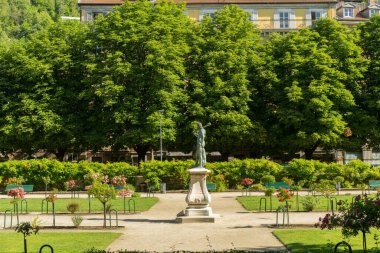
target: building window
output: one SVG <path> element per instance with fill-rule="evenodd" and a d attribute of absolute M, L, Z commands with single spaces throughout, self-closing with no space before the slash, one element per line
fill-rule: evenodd
<path fill-rule="evenodd" d="M 290 14 L 289 12 L 279 12 L 279 18 L 280 24 L 280 28 L 289 28 Z"/>
<path fill-rule="evenodd" d="M 320 19 L 322 16 L 320 11 L 311 11 L 311 20 L 314 21 Z"/>
<path fill-rule="evenodd" d="M 87 13 L 86 21 L 89 22 L 93 20 L 93 14 L 91 13 Z"/>
<path fill-rule="evenodd" d="M 208 16 L 212 19 L 214 19 L 215 14 L 215 10 L 204 10 L 203 12 L 202 10 L 199 20 L 201 21 L 204 17 Z"/>
<path fill-rule="evenodd" d="M 345 9 L 344 7 L 344 17 L 352 17 L 353 19 L 354 15 L 354 10 L 355 9 L 346 7 Z"/>
<path fill-rule="evenodd" d="M 372 17 L 377 14 L 377 15 L 380 14 L 380 10 L 376 9 L 370 9 L 369 12 L 370 16 L 369 14 L 369 17 Z"/>

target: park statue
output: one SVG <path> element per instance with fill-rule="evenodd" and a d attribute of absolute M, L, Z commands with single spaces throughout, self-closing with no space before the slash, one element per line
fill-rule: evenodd
<path fill-rule="evenodd" d="M 197 145 L 196 148 L 196 167 L 204 167 L 206 163 L 206 159 L 205 142 L 206 132 L 205 128 L 211 125 L 209 124 L 205 125 L 204 128 L 200 122 L 198 122 L 197 144 Z"/>
<path fill-rule="evenodd" d="M 177 214 L 176 222 L 180 223 L 197 222 L 214 222 L 218 215 L 213 214 L 212 209 L 210 205 L 211 201 L 211 196 L 208 191 L 206 178 L 210 171 L 204 167 L 206 164 L 206 160 L 205 141 L 206 133 L 205 128 L 209 126 L 210 124 L 204 126 L 200 123 L 198 123 L 198 131 L 194 133 L 197 137 L 196 154 L 196 165 L 192 168 L 187 170 L 190 174 L 189 192 L 186 197 L 187 208 L 179 213 Z"/>

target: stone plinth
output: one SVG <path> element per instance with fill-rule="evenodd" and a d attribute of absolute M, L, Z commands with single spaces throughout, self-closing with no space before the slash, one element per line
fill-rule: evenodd
<path fill-rule="evenodd" d="M 196 167 L 188 170 L 190 174 L 190 183 L 189 192 L 186 198 L 186 202 L 188 206 L 185 210 L 181 211 L 177 216 L 176 222 L 180 223 L 199 222 L 214 222 L 217 215 L 213 214 L 212 209 L 209 205 L 210 205 L 211 201 L 211 196 L 208 191 L 207 186 L 206 179 L 207 175 L 210 171 L 204 168 L 200 167 Z"/>

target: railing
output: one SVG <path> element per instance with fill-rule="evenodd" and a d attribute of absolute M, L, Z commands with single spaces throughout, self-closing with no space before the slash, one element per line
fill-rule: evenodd
<path fill-rule="evenodd" d="M 5 211 L 4 214 L 4 228 L 6 228 L 6 214 L 9 212 L 11 216 L 10 229 L 12 227 L 13 215 L 13 214 L 12 210 L 9 209 Z"/>
<path fill-rule="evenodd" d="M 112 219 L 112 215 L 111 217 L 112 212 L 114 212 L 116 217 L 116 227 L 118 227 L 118 214 L 117 210 L 113 209 L 112 208 L 109 212 L 109 225 L 111 229 L 112 225 L 111 221 Z"/>
<path fill-rule="evenodd" d="M 265 203 L 264 207 L 265 213 L 267 210 L 267 199 L 264 197 L 260 198 L 259 212 L 260 211 L 261 213 L 262 205 L 262 200 L 264 200 L 264 205 Z"/>
<path fill-rule="evenodd" d="M 42 250 L 45 248 L 49 248 L 50 249 L 50 253 L 54 253 L 54 250 L 52 246 L 48 244 L 46 244 L 42 246 L 41 247 L 39 251 L 39 253 L 42 253 Z"/>
<path fill-rule="evenodd" d="M 26 199 L 22 199 L 24 200 L 21 200 L 20 205 L 20 210 L 21 208 L 20 213 L 23 214 L 23 203 L 25 203 L 25 214 L 28 213 L 28 203 Z"/>

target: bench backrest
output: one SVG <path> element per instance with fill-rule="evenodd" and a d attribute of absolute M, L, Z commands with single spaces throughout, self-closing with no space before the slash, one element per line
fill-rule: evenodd
<path fill-rule="evenodd" d="M 274 187 L 276 189 L 281 188 L 286 189 L 290 189 L 290 186 L 286 184 L 287 183 L 281 181 L 281 182 L 268 183 L 264 185 L 266 186 L 264 187 L 269 188 Z"/>
<path fill-rule="evenodd" d="M 380 188 L 380 180 L 369 180 L 369 186 L 372 187 L 376 188 Z"/>
<path fill-rule="evenodd" d="M 212 183 L 207 183 L 207 189 L 210 190 L 216 190 L 216 184 Z"/>
<path fill-rule="evenodd" d="M 25 192 L 32 192 L 33 190 L 34 185 L 14 185 L 10 184 L 6 186 L 5 190 L 6 192 L 10 190 L 10 189 L 19 188 L 23 188 Z"/>

